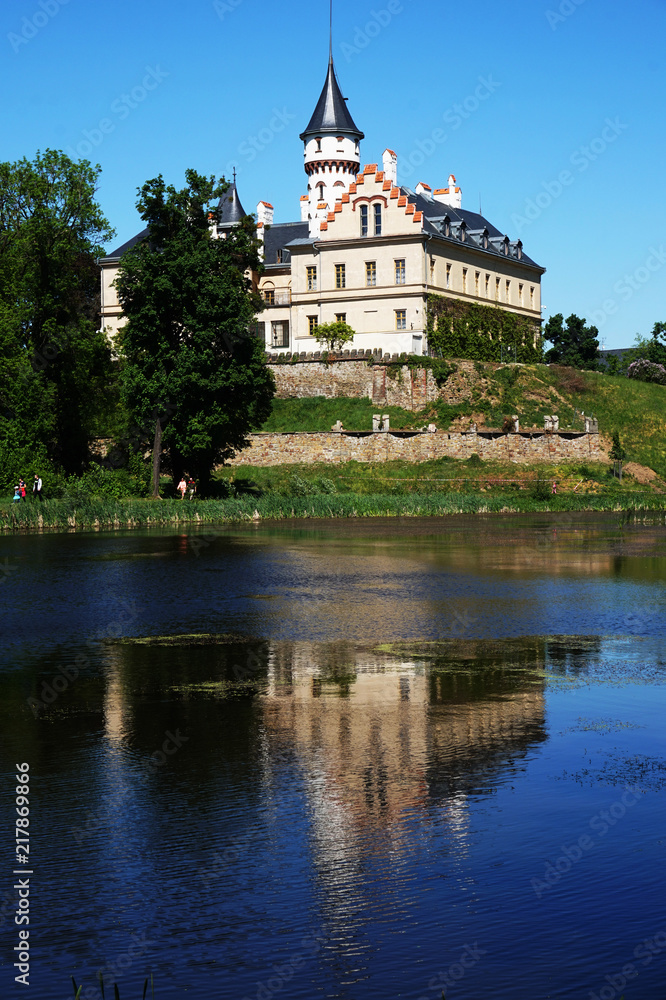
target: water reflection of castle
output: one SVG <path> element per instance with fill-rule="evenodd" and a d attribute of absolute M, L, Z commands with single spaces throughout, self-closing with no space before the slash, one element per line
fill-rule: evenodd
<path fill-rule="evenodd" d="M 282 744 L 296 750 L 310 779 L 310 791 L 338 828 L 370 827 L 387 832 L 398 830 L 402 819 L 416 812 L 426 815 L 432 807 L 454 799 L 458 811 L 471 794 L 488 794 L 533 746 L 545 740 L 543 681 L 524 667 L 544 668 L 543 642 L 510 644 L 453 643 L 429 660 L 372 652 L 343 644 L 273 643 L 269 657 L 269 688 L 263 706 L 266 729 Z"/>

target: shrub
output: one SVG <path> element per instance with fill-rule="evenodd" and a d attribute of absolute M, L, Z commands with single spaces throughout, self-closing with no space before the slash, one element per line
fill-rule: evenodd
<path fill-rule="evenodd" d="M 646 359 L 639 359 L 629 366 L 627 374 L 628 378 L 662 385 L 666 385 L 666 369 L 663 365 L 652 362 Z"/>

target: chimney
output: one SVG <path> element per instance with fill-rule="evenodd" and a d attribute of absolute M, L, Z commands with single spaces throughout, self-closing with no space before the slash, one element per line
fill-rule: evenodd
<path fill-rule="evenodd" d="M 419 182 L 415 188 L 415 193 L 421 195 L 425 198 L 432 201 L 433 199 L 432 191 L 431 187 L 427 184 L 423 182 Z"/>
<path fill-rule="evenodd" d="M 462 195 L 461 188 L 456 185 L 456 178 L 452 173 L 449 177 L 448 186 L 447 188 L 434 189 L 434 200 L 454 208 L 461 208 Z"/>
<path fill-rule="evenodd" d="M 384 177 L 386 181 L 391 181 L 394 186 L 397 186 L 397 154 L 393 151 L 387 148 L 383 154 L 383 163 Z"/>
<path fill-rule="evenodd" d="M 272 225 L 273 221 L 274 209 L 272 205 L 264 201 L 260 201 L 257 206 L 257 211 L 256 211 L 258 223 L 262 223 L 263 227 Z"/>

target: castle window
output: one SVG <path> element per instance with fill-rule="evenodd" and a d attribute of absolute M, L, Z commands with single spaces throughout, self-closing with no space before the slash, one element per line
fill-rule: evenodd
<path fill-rule="evenodd" d="M 284 253 L 282 249 L 278 249 L 277 251 L 276 249 L 276 263 L 280 264 L 284 262 Z"/>
<path fill-rule="evenodd" d="M 272 347 L 289 347 L 289 321 L 273 321 L 271 324 L 271 334 Z"/>
<path fill-rule="evenodd" d="M 430 260 L 430 283 L 432 286 L 435 282 L 435 259 L 431 257 Z"/>
<path fill-rule="evenodd" d="M 531 308 L 534 308 L 534 287 L 530 285 L 530 304 Z"/>
<path fill-rule="evenodd" d="M 336 289 L 344 289 L 346 286 L 346 269 L 345 264 L 335 264 L 335 285 Z"/>
<path fill-rule="evenodd" d="M 495 295 L 495 301 L 499 302 L 500 296 L 500 278 L 496 278 Z"/>
<path fill-rule="evenodd" d="M 451 284 L 451 264 L 447 263 L 446 268 L 446 288 L 450 288 Z"/>
<path fill-rule="evenodd" d="M 462 272 L 462 289 L 463 293 L 467 293 L 467 277 L 468 269 L 463 267 Z"/>
<path fill-rule="evenodd" d="M 395 325 L 396 330 L 406 330 L 406 309 L 396 309 L 395 312 Z"/>
<path fill-rule="evenodd" d="M 382 208 L 381 204 L 377 203 L 373 205 L 374 211 L 374 232 L 375 236 L 380 236 L 382 232 Z"/>
<path fill-rule="evenodd" d="M 346 325 L 346 313 L 336 313 L 335 316 L 335 321 L 339 323 L 345 323 Z"/>
<path fill-rule="evenodd" d="M 476 271 L 475 274 L 475 293 L 478 298 L 479 294 L 480 272 Z"/>
<path fill-rule="evenodd" d="M 523 295 L 524 287 L 522 283 L 520 283 L 519 286 L 519 303 L 522 307 L 523 303 Z"/>
<path fill-rule="evenodd" d="M 314 336 L 318 322 L 318 315 L 307 315 L 308 327 L 308 332 L 310 336 Z"/>
<path fill-rule="evenodd" d="M 316 141 L 316 151 L 320 152 L 322 147 L 321 146 L 322 139 L 318 136 L 315 141 Z"/>
<path fill-rule="evenodd" d="M 511 281 L 507 279 L 506 282 L 506 303 L 510 302 L 511 294 Z"/>
<path fill-rule="evenodd" d="M 263 297 L 264 301 L 267 305 L 275 305 L 275 289 L 264 289 L 263 293 Z"/>
<path fill-rule="evenodd" d="M 368 205 L 363 203 L 360 207 L 360 217 L 361 233 L 361 237 L 367 237 L 368 233 Z"/>
<path fill-rule="evenodd" d="M 307 274 L 307 290 L 312 291 L 317 290 L 317 266 L 307 266 L 306 270 Z"/>
<path fill-rule="evenodd" d="M 376 279 L 377 275 L 376 270 L 376 262 L 372 261 L 373 262 L 366 262 L 365 266 L 366 274 L 366 287 L 372 287 L 376 286 Z"/>
<path fill-rule="evenodd" d="M 489 299 L 489 290 L 490 276 L 487 272 L 485 278 L 485 297 Z"/>
<path fill-rule="evenodd" d="M 395 284 L 401 285 L 405 283 L 406 276 L 405 259 L 398 259 L 394 261 L 395 267 Z"/>

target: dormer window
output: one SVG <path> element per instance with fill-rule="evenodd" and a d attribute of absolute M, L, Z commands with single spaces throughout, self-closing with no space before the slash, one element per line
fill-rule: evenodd
<path fill-rule="evenodd" d="M 450 238 L 451 234 L 451 221 L 449 215 L 445 216 L 443 225 L 444 231 L 444 236 Z"/>
<path fill-rule="evenodd" d="M 482 235 L 482 243 L 483 249 L 488 249 L 489 245 L 489 233 L 487 228 L 485 228 Z"/>
<path fill-rule="evenodd" d="M 505 236 L 503 243 L 503 252 L 505 256 L 509 256 L 510 248 L 509 240 L 507 236 Z"/>
<path fill-rule="evenodd" d="M 459 234 L 461 242 L 466 242 L 466 231 L 467 227 L 464 219 L 460 226 Z"/>
<path fill-rule="evenodd" d="M 522 246 L 522 241 L 518 240 L 517 244 L 516 245 L 516 253 L 519 260 L 521 260 L 523 255 L 522 250 L 523 244 Z"/>

